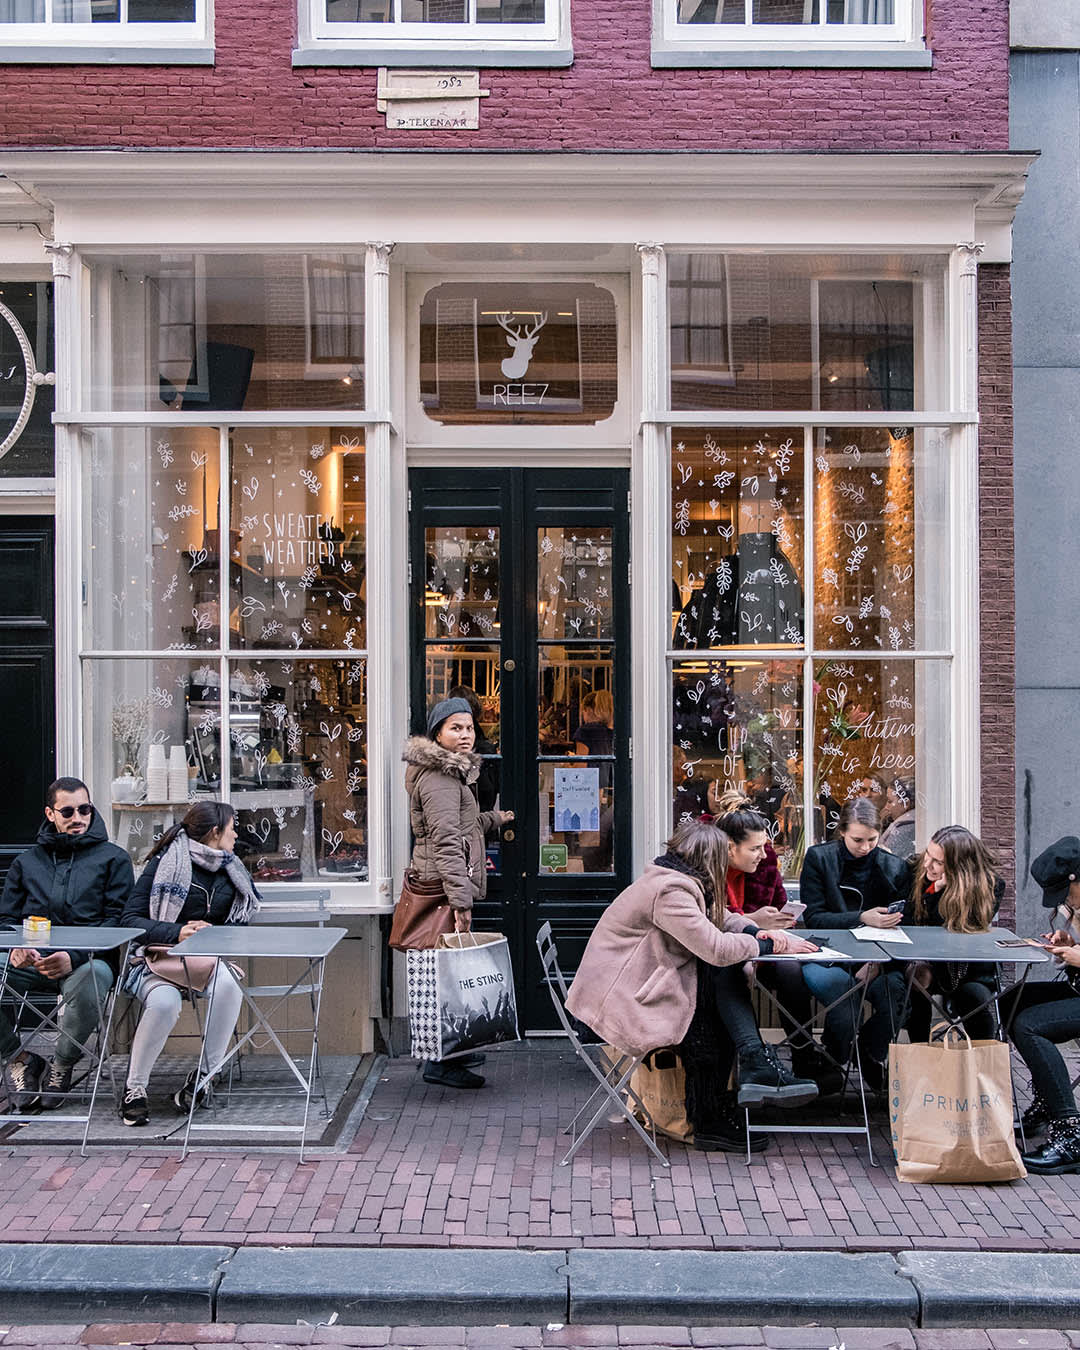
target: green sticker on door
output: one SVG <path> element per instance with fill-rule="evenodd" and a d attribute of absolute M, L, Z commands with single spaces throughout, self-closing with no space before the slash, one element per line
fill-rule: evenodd
<path fill-rule="evenodd" d="M 540 845 L 540 868 L 551 870 L 566 869 L 568 865 L 568 846 L 564 844 L 549 844 Z"/>

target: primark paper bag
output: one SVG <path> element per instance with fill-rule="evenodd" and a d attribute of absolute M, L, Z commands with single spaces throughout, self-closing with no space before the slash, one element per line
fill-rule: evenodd
<path fill-rule="evenodd" d="M 412 1057 L 422 1060 L 440 1060 L 473 1051 L 485 1046 L 519 1039 L 514 983 L 507 941 L 499 934 L 457 933 L 443 935 L 434 949 L 407 951 L 408 1000 Z"/>

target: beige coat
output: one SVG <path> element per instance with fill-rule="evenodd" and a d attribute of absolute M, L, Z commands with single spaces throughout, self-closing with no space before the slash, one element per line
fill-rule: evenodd
<path fill-rule="evenodd" d="M 749 961 L 761 953 L 757 940 L 742 930 L 753 923 L 744 915 L 727 913 L 722 931 L 706 915 L 703 888 L 693 877 L 650 863 L 639 880 L 620 893 L 602 915 L 588 943 L 567 999 L 567 1009 L 612 1045 L 625 1052 L 641 1055 L 662 1047 L 677 1045 L 685 1037 L 696 1007 L 697 977 L 695 957 L 717 966 Z"/>
<path fill-rule="evenodd" d="M 486 858 L 485 835 L 497 825 L 497 812 L 479 813 L 474 787 L 483 761 L 477 754 L 450 751 L 425 736 L 414 736 L 407 742 L 402 756 L 407 765 L 404 783 L 410 799 L 410 820 L 414 841 L 411 869 L 423 880 L 441 879 L 452 908 L 468 909 L 486 893 Z"/>

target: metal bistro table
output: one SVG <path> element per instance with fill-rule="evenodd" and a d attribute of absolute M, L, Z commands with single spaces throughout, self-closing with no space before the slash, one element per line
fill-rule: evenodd
<path fill-rule="evenodd" d="M 318 1028 L 323 986 L 322 967 L 329 954 L 347 934 L 345 927 L 300 927 L 257 925 L 240 926 L 218 925 L 201 929 L 169 951 L 184 960 L 188 957 L 212 956 L 226 961 L 247 958 L 277 958 L 303 960 L 306 964 L 293 983 L 276 987 L 273 1004 L 264 1009 L 241 980 L 240 985 L 244 1002 L 253 1020 L 247 1031 L 235 1041 L 216 1073 L 261 1031 L 267 1035 L 305 1094 L 303 1125 L 260 1125 L 261 1130 L 300 1133 L 300 1161 L 303 1157 L 313 1082 L 318 1056 Z M 315 990 L 310 1059 L 306 1076 L 269 1021 L 274 1012 L 303 983 L 309 980 Z M 205 1071 L 205 1036 L 214 994 L 211 990 L 206 1018 L 202 1016 L 199 999 L 193 1000 L 200 1025 L 199 1075 L 192 1096 L 184 1137 L 182 1158 L 186 1157 L 191 1132 L 201 1130 L 250 1132 L 250 1124 L 192 1123 L 198 1091 L 208 1085 L 212 1076 Z"/>
<path fill-rule="evenodd" d="M 847 1083 L 853 1063 L 858 1072 L 858 1086 L 863 1125 L 751 1125 L 749 1108 L 745 1107 L 747 1162 L 751 1161 L 750 1136 L 753 1132 L 795 1134 L 829 1133 L 862 1135 L 865 1139 L 870 1163 L 874 1165 L 870 1127 L 857 1035 L 845 1062 L 837 1061 L 821 1047 L 817 1047 L 844 1072 L 844 1088 Z M 888 959 L 884 950 L 875 943 L 856 939 L 849 930 L 825 930 L 817 933 L 802 929 L 788 929 L 790 935 L 812 942 L 819 947 L 828 947 L 841 955 L 824 958 L 834 964 L 858 967 L 868 962 L 881 962 Z M 788 1044 L 792 1036 L 802 1032 L 812 1038 L 812 1023 L 800 1023 L 783 1005 L 774 991 L 758 981 L 757 987 L 779 1011 L 796 1024 L 794 1030 L 786 1034 L 780 1044 Z M 856 981 L 852 987 L 824 1007 L 825 1014 L 850 998 L 858 1000 L 855 1018 L 856 1026 L 861 1022 L 867 989 L 866 981 Z M 795 960 L 801 964 L 824 959 L 816 956 L 785 953 L 754 957 L 754 964 Z"/>
<path fill-rule="evenodd" d="M 82 952 L 94 957 L 120 951 L 118 969 L 122 974 L 126 969 L 131 942 L 146 938 L 141 928 L 52 926 L 48 941 L 25 938 L 21 928 L 0 931 L 0 953 L 26 947 L 46 951 Z M 77 1042 L 92 1065 L 88 1071 L 92 1078 L 89 1100 L 85 1114 L 77 1114 L 64 1111 L 49 1112 L 45 1119 L 49 1122 L 68 1122 L 84 1124 L 81 1153 L 85 1157 L 88 1135 L 104 1062 L 107 1056 L 117 985 L 114 979 L 104 1000 L 95 999 L 99 1009 L 96 1028 L 97 1044 L 92 1051 L 87 1043 Z M 17 1004 L 14 1023 L 25 1009 L 31 1011 L 47 1029 L 60 1033 L 59 1019 L 63 1004 L 58 981 L 56 1009 L 49 1013 L 35 1000 L 41 998 L 38 992 L 23 994 L 8 985 L 9 962 L 5 961 L 0 979 L 0 1000 L 7 996 Z M 42 1123 L 42 1115 L 11 1112 L 0 1117 L 0 1123 Z M 94 971 L 95 995 L 100 993 Z"/>
<path fill-rule="evenodd" d="M 1051 959 L 1048 953 L 1036 946 L 1001 946 L 1001 942 L 1018 942 L 1017 935 L 1010 930 L 995 928 L 984 933 L 964 934 L 951 932 L 941 927 L 913 926 L 900 929 L 911 939 L 910 944 L 880 943 L 891 960 L 907 962 L 904 1000 L 901 1012 L 900 1027 L 906 1024 L 913 988 L 932 1001 L 932 994 L 915 983 L 917 964 L 992 962 L 995 968 L 995 990 L 985 1006 L 993 1008 L 1001 1039 L 1007 1039 L 1008 1026 L 1001 1023 L 1000 1000 L 1004 992 L 1001 982 L 1001 965 L 1010 964 L 1022 967 L 1018 982 L 1022 987 L 1034 965 L 1043 964 Z M 948 1017 L 950 1027 L 961 1024 L 963 1017 Z"/>

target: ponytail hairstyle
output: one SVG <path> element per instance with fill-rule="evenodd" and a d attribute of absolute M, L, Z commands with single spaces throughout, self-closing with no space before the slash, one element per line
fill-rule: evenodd
<path fill-rule="evenodd" d="M 728 811 L 717 818 L 716 823 L 730 841 L 737 844 L 743 842 L 751 832 L 765 832 L 768 836 L 769 826 L 765 817 L 751 807 L 747 799 L 746 805 Z"/>
<path fill-rule="evenodd" d="M 729 788 L 716 798 L 716 810 L 715 814 L 718 819 L 730 813 L 741 811 L 754 811 L 753 802 L 741 790 Z"/>
<path fill-rule="evenodd" d="M 881 825 L 879 811 L 871 799 L 864 797 L 858 797 L 849 801 L 841 808 L 836 829 L 836 835 L 843 835 L 851 825 L 857 824 L 880 833 Z"/>
<path fill-rule="evenodd" d="M 235 811 L 231 805 L 215 800 L 205 800 L 193 803 L 181 821 L 165 833 L 148 855 L 147 861 L 164 852 L 181 833 L 197 842 L 204 842 L 208 836 L 224 829 L 235 817 Z"/>
<path fill-rule="evenodd" d="M 944 856 L 945 884 L 939 895 L 939 912 L 948 931 L 963 933 L 985 932 L 989 929 L 994 911 L 996 876 L 996 862 L 992 854 L 978 837 L 962 826 L 950 825 L 937 830 L 930 840 L 942 848 Z M 915 914 L 916 922 L 923 922 L 926 912 L 926 852 L 919 857 L 914 887 Z"/>
<path fill-rule="evenodd" d="M 705 885 L 707 915 L 716 927 L 722 927 L 724 916 L 728 854 L 728 836 L 712 822 L 689 818 L 680 822 L 667 842 L 666 849 L 684 862 L 698 875 Z"/>

